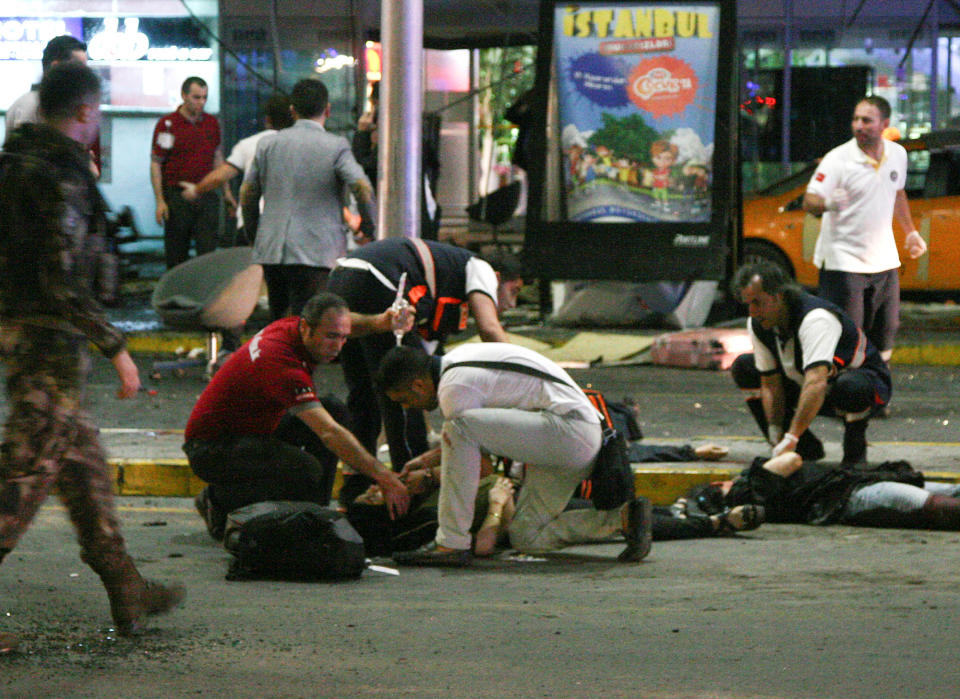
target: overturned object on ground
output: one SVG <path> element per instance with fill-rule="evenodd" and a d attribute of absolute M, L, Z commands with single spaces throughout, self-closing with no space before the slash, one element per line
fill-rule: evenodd
<path fill-rule="evenodd" d="M 704 328 L 661 335 L 655 338 L 650 350 L 650 356 L 653 364 L 665 366 L 719 370 L 727 370 L 739 355 L 752 351 L 752 343 L 746 328 Z"/>
<path fill-rule="evenodd" d="M 251 263 L 252 247 L 235 247 L 221 249 L 195 257 L 171 269 L 161 277 L 151 297 L 151 304 L 166 324 L 180 328 L 203 330 L 227 329 L 242 326 L 253 311 L 259 299 L 263 275 L 262 265 Z"/>
<path fill-rule="evenodd" d="M 228 580 L 269 579 L 298 580 L 334 580 L 360 577 L 365 567 L 365 552 L 362 539 L 343 514 L 334 509 L 310 502 L 288 501 L 265 501 L 239 508 L 228 514 L 223 545 L 235 557 L 226 576 Z"/>

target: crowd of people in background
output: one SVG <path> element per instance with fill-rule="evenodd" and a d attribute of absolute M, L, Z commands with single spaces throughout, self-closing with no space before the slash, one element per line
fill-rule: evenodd
<path fill-rule="evenodd" d="M 867 425 L 888 405 L 894 388 L 888 364 L 899 315 L 898 257 L 891 220 L 907 231 L 905 252 L 914 259 L 927 251 L 905 204 L 906 159 L 901 147 L 880 137 L 891 113 L 883 99 L 868 96 L 855 107 L 852 140 L 827 154 L 810 182 L 803 207 L 824 219 L 816 253 L 821 272 L 820 296 L 805 292 L 776 267 L 760 264 L 741 267 L 732 287 L 748 310 L 753 352 L 739 357 L 731 373 L 770 448 L 736 480 L 701 490 L 670 508 L 654 509 L 646 498 L 630 496 L 612 510 L 572 496 L 594 469 L 605 435 L 599 411 L 564 368 L 535 352 L 511 343 L 499 317 L 516 305 L 524 274 L 514 257 L 500 252 L 486 259 L 450 243 L 394 238 L 375 242 L 376 108 L 362 117 L 353 143 L 326 130 L 330 99 L 322 81 L 306 78 L 267 102 L 264 130 L 239 142 L 224 160 L 219 122 L 204 111 L 209 87 L 192 76 L 181 85 L 182 105 L 156 122 L 151 145 L 150 174 L 168 269 L 217 248 L 221 195 L 239 212 L 239 234 L 227 240 L 253 246 L 252 263 L 263 265 L 271 322 L 231 354 L 199 396 L 186 427 L 184 449 L 193 472 L 209 484 L 195 501 L 211 536 L 221 540 L 228 512 L 256 501 L 294 499 L 330 504 L 338 464 L 347 476 L 338 501 L 375 551 L 406 565 L 465 566 L 502 546 L 534 554 L 576 544 L 624 538 L 620 562 L 637 563 L 648 555 L 653 541 L 751 530 L 766 521 L 862 524 L 960 529 L 960 489 L 924 484 L 922 475 L 903 463 L 867 470 Z M 183 600 L 183 588 L 143 580 L 127 552 L 113 504 L 109 471 L 96 428 L 80 406 L 88 339 L 111 361 L 121 381 L 118 398 L 132 398 L 140 388 L 139 374 L 120 332 L 107 321 L 94 298 L 107 208 L 98 192 L 96 159 L 101 87 L 78 40 L 58 36 L 44 52 L 42 81 L 7 110 L 8 133 L 0 163 L 0 340 L 10 408 L 0 464 L 0 560 L 13 548 L 54 486 L 78 531 L 83 558 L 103 580 L 120 633 L 137 634 L 145 616 L 168 611 Z M 651 176 L 641 180 L 633 164 L 613 162 L 608 153 L 583 153 L 576 179 L 604 176 L 647 187 L 665 203 L 677 147 L 660 140 L 651 147 Z M 843 459 L 838 467 L 816 466 L 826 452 L 810 428 L 818 415 L 843 421 Z M 312 377 L 318 364 L 341 362 L 349 393 L 346 402 L 317 394 Z M 482 342 L 444 351 L 446 337 L 465 328 L 472 316 Z M 490 455 L 522 464 L 522 477 L 492 471 Z M 426 414 L 439 408 L 440 441 L 431 445 Z M 390 463 L 377 459 L 380 432 L 384 432 Z M 228 183 L 243 174 L 238 205 Z M 14 642 L 0 633 L 0 650 Z"/>

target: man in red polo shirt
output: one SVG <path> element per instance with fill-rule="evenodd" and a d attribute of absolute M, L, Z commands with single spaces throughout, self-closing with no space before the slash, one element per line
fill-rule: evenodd
<path fill-rule="evenodd" d="M 382 332 L 392 327 L 393 310 L 364 319 L 354 328 L 344 299 L 324 291 L 309 299 L 300 316 L 284 318 L 270 324 L 229 357 L 200 396 L 187 423 L 183 448 L 194 474 L 210 484 L 195 501 L 212 537 L 222 539 L 226 515 L 238 507 L 265 500 L 302 500 L 328 504 L 338 458 L 380 484 L 392 517 L 405 513 L 410 497 L 398 477 L 368 452 L 328 411 L 329 401 L 317 397 L 311 375 L 318 364 L 334 361 L 351 333 Z M 412 328 L 412 315 L 404 322 Z"/>
<path fill-rule="evenodd" d="M 220 128 L 216 118 L 204 112 L 208 91 L 207 83 L 201 77 L 188 77 L 180 88 L 183 102 L 177 110 L 160 118 L 154 129 L 150 171 L 156 202 L 156 221 L 165 227 L 164 238 L 166 264 L 169 269 L 189 259 L 191 241 L 195 240 L 197 256 L 216 249 L 219 223 L 219 195 L 215 192 L 209 192 L 192 202 L 184 199 L 179 183 L 183 181 L 197 183 L 223 161 Z"/>

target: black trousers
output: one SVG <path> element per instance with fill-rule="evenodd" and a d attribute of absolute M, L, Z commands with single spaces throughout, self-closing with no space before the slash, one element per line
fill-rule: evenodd
<path fill-rule="evenodd" d="M 272 320 L 277 320 L 291 315 L 296 316 L 300 315 L 307 301 L 318 292 L 325 289 L 330 271 L 328 268 L 303 265 L 270 264 L 263 265 L 264 277 L 267 287 L 269 308 Z"/>
<path fill-rule="evenodd" d="M 164 196 L 169 212 L 164 229 L 165 265 L 170 269 L 189 259 L 191 242 L 195 241 L 196 254 L 200 255 L 217 249 L 220 197 L 217 192 L 208 192 L 194 202 L 190 202 L 183 198 L 180 187 L 164 187 Z"/>
<path fill-rule="evenodd" d="M 324 505 L 330 502 L 338 458 L 302 421 L 291 415 L 286 415 L 271 435 L 228 436 L 218 440 L 190 440 L 182 446 L 194 473 L 209 484 L 208 494 L 213 505 L 224 514 L 246 505 L 267 500 L 288 500 L 309 501 Z M 331 397 L 323 397 L 322 404 L 338 422 L 347 423 L 345 406 Z"/>

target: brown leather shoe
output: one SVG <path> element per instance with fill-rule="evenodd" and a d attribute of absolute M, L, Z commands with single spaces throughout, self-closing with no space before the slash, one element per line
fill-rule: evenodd
<path fill-rule="evenodd" d="M 10 633 L 0 632 L 0 655 L 10 653 L 16 651 L 19 646 L 19 638 L 13 634 Z"/>

